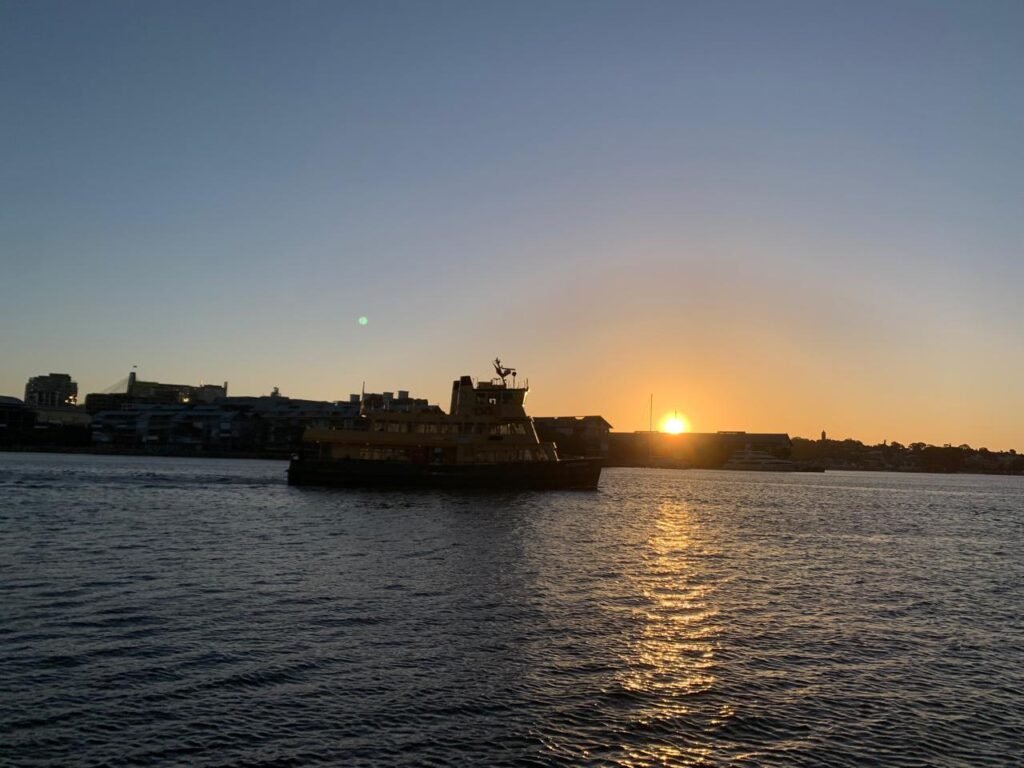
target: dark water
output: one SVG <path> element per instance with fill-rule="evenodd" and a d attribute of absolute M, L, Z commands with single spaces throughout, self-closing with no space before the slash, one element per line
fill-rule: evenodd
<path fill-rule="evenodd" d="M 1024 748 L 1024 479 L 866 474 L 784 475 L 636 470 L 608 470 L 597 493 L 519 494 L 371 493 L 288 488 L 281 463 L 0 454 L 0 763 L 8 765 L 592 765 L 953 766 L 1020 765 Z"/>

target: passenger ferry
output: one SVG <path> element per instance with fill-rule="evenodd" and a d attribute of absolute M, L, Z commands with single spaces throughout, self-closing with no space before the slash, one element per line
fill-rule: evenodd
<path fill-rule="evenodd" d="M 435 407 L 411 412 L 363 409 L 351 428 L 309 428 L 304 432 L 302 451 L 289 462 L 288 481 L 291 485 L 388 486 L 419 486 L 498 489 L 597 489 L 603 459 L 559 457 L 555 443 L 540 441 L 524 404 L 530 386 L 517 384 L 515 369 L 503 367 L 499 358 L 494 361 L 496 375 L 487 382 L 475 382 L 466 374 L 453 382 L 449 413 Z"/>

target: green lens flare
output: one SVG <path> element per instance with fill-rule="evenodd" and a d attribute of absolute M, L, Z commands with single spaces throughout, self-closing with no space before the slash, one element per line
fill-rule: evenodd
<path fill-rule="evenodd" d="M 359 325 L 364 326 L 368 325 L 368 318 L 365 316 L 359 316 L 358 321 Z"/>

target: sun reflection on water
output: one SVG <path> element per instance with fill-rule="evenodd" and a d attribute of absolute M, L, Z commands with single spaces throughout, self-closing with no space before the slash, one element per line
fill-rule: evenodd
<path fill-rule="evenodd" d="M 697 537 L 694 517 L 685 503 L 664 502 L 658 510 L 653 532 L 647 543 L 647 552 L 633 578 L 637 595 L 643 606 L 633 613 L 641 629 L 624 656 L 626 664 L 621 682 L 625 689 L 640 696 L 643 703 L 636 714 L 637 723 L 652 736 L 643 747 L 623 745 L 623 765 L 699 765 L 707 762 L 712 750 L 696 743 L 680 743 L 678 725 L 684 725 L 692 733 L 691 719 L 704 719 L 702 712 L 695 709 L 697 696 L 714 688 L 718 627 L 714 619 L 717 613 L 710 600 L 712 589 L 701 576 L 699 560 L 711 554 Z"/>

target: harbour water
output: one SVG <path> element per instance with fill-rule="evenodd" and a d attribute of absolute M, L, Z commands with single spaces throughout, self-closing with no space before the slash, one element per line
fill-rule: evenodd
<path fill-rule="evenodd" d="M 366 492 L 287 487 L 282 462 L 0 454 L 0 764 L 21 765 L 648 766 L 1005 766 L 1021 764 L 1024 742 L 1024 478 L 856 473 L 780 474 L 606 469 L 598 492 L 529 494 Z"/>

